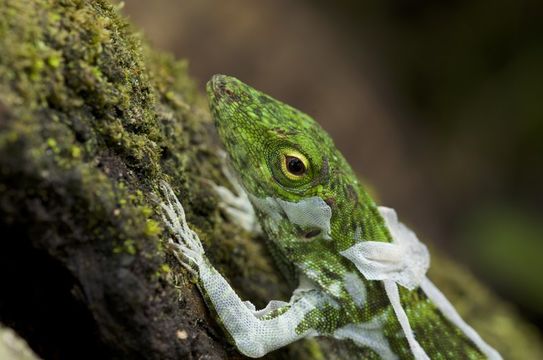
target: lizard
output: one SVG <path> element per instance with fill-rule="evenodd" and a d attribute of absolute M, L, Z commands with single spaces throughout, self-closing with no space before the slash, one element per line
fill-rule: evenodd
<path fill-rule="evenodd" d="M 241 218 L 242 209 L 249 209 L 249 218 L 245 217 L 246 227 L 265 234 L 270 250 L 282 273 L 289 279 L 300 283 L 288 302 L 273 300 L 263 309 L 257 310 L 249 301 L 242 301 L 226 280 L 211 264 L 197 235 L 188 225 L 182 204 L 166 182 L 162 182 L 162 219 L 173 236 L 170 241 L 174 244 L 179 261 L 196 277 L 199 289 L 219 319 L 229 338 L 241 353 L 250 357 L 261 357 L 269 352 L 305 337 L 325 336 L 352 341 L 369 354 L 369 358 L 392 359 L 501 359 L 500 354 L 483 340 L 460 316 L 452 305 L 426 275 L 430 262 L 429 252 L 410 229 L 399 221 L 393 209 L 377 206 L 324 129 L 308 115 L 245 84 L 236 78 L 224 75 L 214 75 L 206 85 L 211 113 L 220 139 L 226 150 L 229 167 L 235 172 L 230 177 L 238 194 L 238 199 L 226 188 L 217 186 L 218 193 L 232 205 L 230 214 Z M 252 216 L 256 219 L 255 224 L 247 220 Z M 241 204 L 244 197 L 249 206 Z"/>

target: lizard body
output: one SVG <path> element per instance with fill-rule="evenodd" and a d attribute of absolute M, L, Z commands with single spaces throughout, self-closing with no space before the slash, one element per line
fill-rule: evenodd
<path fill-rule="evenodd" d="M 225 280 L 206 259 L 199 240 L 186 224 L 182 207 L 168 187 L 163 185 L 169 202 L 163 204 L 164 219 L 176 237 L 186 266 L 198 276 L 200 289 L 211 302 L 223 325 L 238 349 L 247 356 L 256 357 L 304 337 L 325 336 L 351 340 L 368 351 L 373 358 L 394 359 L 480 359 L 485 358 L 500 359 L 499 354 L 479 337 L 476 332 L 463 321 L 445 298 L 425 276 L 429 263 L 429 253 L 412 232 L 397 220 L 394 210 L 377 206 L 359 182 L 353 171 L 325 131 L 309 116 L 254 89 L 231 77 L 216 74 L 207 86 L 213 118 L 234 170 L 255 211 L 259 224 L 269 241 L 272 252 L 286 276 L 301 283 L 289 302 L 272 301 L 265 309 L 258 311 L 250 303 L 242 302 Z"/>

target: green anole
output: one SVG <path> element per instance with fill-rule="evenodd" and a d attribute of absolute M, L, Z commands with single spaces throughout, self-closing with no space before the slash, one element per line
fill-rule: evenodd
<path fill-rule="evenodd" d="M 501 359 L 500 355 L 463 321 L 454 308 L 425 275 L 429 265 L 429 253 L 413 232 L 397 220 L 394 210 L 377 206 L 359 182 L 352 169 L 324 130 L 309 116 L 248 86 L 235 78 L 216 74 L 207 85 L 212 116 L 237 180 L 232 180 L 240 193 L 237 197 L 223 187 L 215 187 L 229 206 L 229 214 L 247 228 L 260 229 L 266 236 L 279 267 L 289 278 L 298 281 L 299 285 L 288 302 L 272 300 L 265 309 L 257 310 L 250 302 L 242 301 L 225 279 L 208 260 L 198 237 L 187 224 L 183 207 L 166 182 L 161 185 L 165 200 L 162 204 L 163 220 L 173 235 L 173 241 L 182 264 L 198 278 L 199 289 L 209 301 L 239 352 L 251 357 L 258 357 L 304 337 L 323 336 L 350 340 L 367 351 L 371 358 L 394 359 Z"/>

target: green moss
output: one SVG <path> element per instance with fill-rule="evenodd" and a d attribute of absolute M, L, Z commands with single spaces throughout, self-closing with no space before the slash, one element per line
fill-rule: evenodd
<path fill-rule="evenodd" d="M 159 102 L 163 94 L 156 89 L 173 90 L 156 75 L 152 81 L 140 39 L 107 2 L 43 1 L 0 1 L 0 90 L 2 107 L 8 109 L 13 121 L 3 124 L 0 136 L 0 148 L 4 157 L 11 153 L 24 160 L 25 169 L 36 174 L 42 183 L 57 177 L 62 185 L 69 177 L 78 179 L 72 194 L 81 198 L 72 209 L 86 215 L 92 235 L 107 242 L 113 252 L 135 254 L 140 248 L 156 253 L 161 227 L 152 218 L 154 204 L 148 197 L 162 174 L 160 158 L 164 149 L 174 154 L 190 134 L 181 134 L 181 128 L 173 123 L 181 122 L 185 114 Z M 176 170 L 169 176 L 180 179 L 182 169 L 179 156 L 169 168 Z M 49 194 L 43 192 L 45 202 Z M 165 132 L 176 137 L 166 137 Z"/>
<path fill-rule="evenodd" d="M 171 267 L 167 264 L 162 264 L 160 268 L 160 269 L 163 273 L 167 274 L 171 271 Z"/>
<path fill-rule="evenodd" d="M 136 246 L 134 240 L 125 240 L 124 244 L 124 248 L 127 254 L 131 255 L 135 255 L 137 251 L 136 248 Z"/>
<path fill-rule="evenodd" d="M 161 231 L 162 230 L 160 225 L 157 221 L 150 219 L 148 219 L 146 223 L 145 234 L 150 236 L 159 234 Z"/>
<path fill-rule="evenodd" d="M 60 219 L 48 229 L 59 238 L 81 237 L 74 242 L 87 245 L 110 262 L 118 261 L 120 267 L 128 265 L 139 276 L 160 288 L 164 278 L 176 278 L 185 273 L 160 240 L 166 238 L 156 213 L 155 193 L 160 179 L 166 178 L 183 197 L 189 219 L 201 232 L 208 245 L 222 239 L 224 225 L 234 234 L 235 228 L 224 223 L 209 187 L 202 186 L 201 178 L 224 182 L 209 131 L 211 122 L 206 111 L 207 105 L 188 76 L 186 62 L 150 51 L 117 13 L 115 8 L 104 1 L 14 1 L 0 0 L 0 159 L 0 209 L 3 221 L 20 218 L 24 212 L 27 222 L 40 215 L 3 204 L 15 195 L 14 203 L 36 201 Z M 211 256 L 217 255 L 229 265 L 228 250 L 210 251 Z M 249 236 L 236 234 L 237 248 L 250 241 Z M 187 308 L 187 316 L 201 316 L 196 309 Z M 192 292 L 192 302 L 200 300 L 198 293 Z M 243 288 L 243 278 L 236 282 Z M 168 300 L 174 303 L 177 295 Z"/>

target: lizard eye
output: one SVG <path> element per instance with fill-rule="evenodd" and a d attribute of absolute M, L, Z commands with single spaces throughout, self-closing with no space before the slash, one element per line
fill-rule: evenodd
<path fill-rule="evenodd" d="M 296 157 L 292 156 L 287 156 L 285 157 L 286 167 L 288 171 L 289 172 L 294 175 L 299 176 L 304 174 L 306 170 L 305 166 L 302 160 Z"/>
<path fill-rule="evenodd" d="M 282 154 L 283 160 L 281 163 L 281 169 L 284 175 L 288 178 L 292 180 L 297 180 L 302 178 L 307 172 L 309 163 L 307 158 L 302 154 L 294 150 L 290 150 Z"/>
<path fill-rule="evenodd" d="M 268 165 L 274 180 L 284 189 L 291 192 L 301 193 L 312 187 L 312 182 L 317 169 L 312 161 L 312 159 L 297 149 L 295 145 L 280 143 L 275 147 L 271 147 L 268 154 Z"/>

